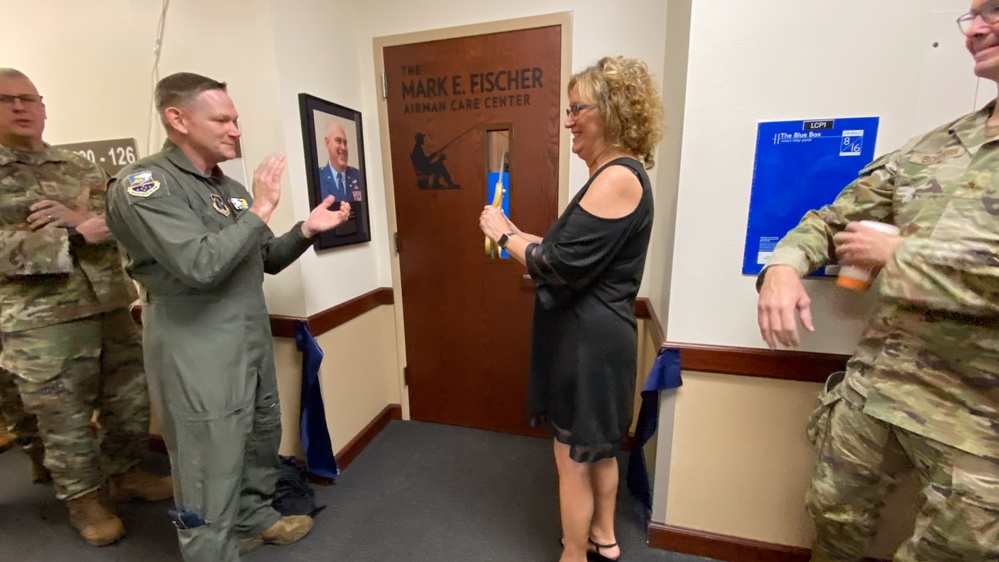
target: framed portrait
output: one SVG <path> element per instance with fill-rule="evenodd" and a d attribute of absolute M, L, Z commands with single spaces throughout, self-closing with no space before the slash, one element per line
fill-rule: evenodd
<path fill-rule="evenodd" d="M 361 113 L 345 107 L 301 92 L 299 98 L 310 205 L 312 210 L 329 195 L 335 196 L 334 209 L 342 202 L 350 203 L 350 218 L 336 228 L 318 235 L 315 244 L 317 250 L 337 247 L 370 241 L 369 212 L 365 167 Z"/>

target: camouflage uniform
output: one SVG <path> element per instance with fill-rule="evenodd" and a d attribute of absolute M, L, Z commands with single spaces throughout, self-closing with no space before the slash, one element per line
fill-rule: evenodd
<path fill-rule="evenodd" d="M 874 535 L 883 495 L 901 467 L 914 466 L 924 489 L 914 534 L 897 550 L 895 561 L 996 560 L 999 555 L 999 258 L 999 130 L 985 130 L 995 104 L 986 107 L 908 142 L 904 147 L 869 164 L 830 206 L 811 212 L 778 245 L 768 265 L 789 264 L 802 276 L 831 261 L 832 237 L 851 221 L 869 219 L 898 225 L 903 241 L 880 273 L 878 308 L 847 365 L 845 381 L 824 393 L 811 430 L 817 444 L 816 470 L 807 501 L 818 531 L 812 560 L 861 561 L 868 539 Z"/>
<path fill-rule="evenodd" d="M 135 296 L 134 287 L 123 273 L 119 253 L 113 240 L 91 245 L 70 237 L 68 229 L 47 227 L 32 232 L 26 221 L 31 205 L 47 198 L 72 208 L 101 213 L 105 206 L 105 175 L 99 168 L 75 154 L 49 147 L 36 153 L 0 147 L 0 329 L 4 333 L 0 367 L 13 371 L 26 411 L 37 416 L 46 452 L 45 464 L 52 472 L 57 498 L 71 500 L 85 495 L 99 487 L 108 474 L 121 474 L 137 464 L 147 439 L 149 421 L 148 396 L 141 364 L 141 338 L 127 308 Z M 89 425 L 94 409 L 100 410 L 101 437 L 94 439 Z"/>
<path fill-rule="evenodd" d="M 0 420 L 3 424 L 2 430 L 23 446 L 29 446 L 37 435 L 37 419 L 33 415 L 26 413 L 13 373 L 5 369 L 0 368 Z M 0 348 L 0 354 L 2 354 L 2 348 Z"/>
<path fill-rule="evenodd" d="M 207 176 L 196 168 L 178 146 L 167 140 L 162 151 L 121 170 L 109 189 L 107 222 L 126 254 L 126 271 L 141 284 L 146 302 L 143 311 L 143 335 L 152 396 L 163 413 L 164 436 L 173 469 L 177 509 L 196 516 L 197 521 L 178 527 L 181 551 L 187 562 L 238 562 L 238 539 L 258 536 L 277 522 L 281 515 L 271 506 L 279 469 L 280 418 L 272 337 L 262 286 L 264 273 L 277 273 L 298 258 L 313 243 L 302 234 L 299 222 L 286 235 L 275 237 L 265 222 L 249 211 L 250 197 L 245 187 L 224 175 L 217 167 Z"/>

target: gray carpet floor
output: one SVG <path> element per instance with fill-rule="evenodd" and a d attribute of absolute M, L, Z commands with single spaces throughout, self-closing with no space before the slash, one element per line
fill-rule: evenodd
<path fill-rule="evenodd" d="M 293 546 L 266 546 L 244 557 L 247 562 L 321 561 L 392 562 L 412 561 L 553 562 L 558 559 L 560 538 L 555 474 L 549 441 L 545 440 L 412 421 L 391 423 L 343 473 L 335 486 L 315 488 L 318 502 L 328 506 L 317 518 L 311 535 Z M 85 545 L 68 525 L 64 506 L 54 498 L 51 486 L 30 485 L 28 459 L 16 450 L 0 455 L 0 560 L 8 562 L 179 562 L 175 533 L 165 514 L 171 502 L 152 504 L 132 503 L 115 507 L 129 529 L 125 538 L 113 546 L 97 549 Z M 619 496 L 617 531 L 625 562 L 704 562 L 710 559 L 672 553 L 646 547 L 643 517 L 624 489 Z M 153 471 L 169 470 L 164 457 L 150 453 L 147 463 Z"/>

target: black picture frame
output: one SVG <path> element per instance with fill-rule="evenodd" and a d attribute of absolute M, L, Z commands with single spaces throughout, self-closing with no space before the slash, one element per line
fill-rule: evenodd
<path fill-rule="evenodd" d="M 347 197 L 337 198 L 349 200 L 351 207 L 351 216 L 348 221 L 333 230 L 321 233 L 315 238 L 315 250 L 321 250 L 371 241 L 370 231 L 369 208 L 363 140 L 362 117 L 360 112 L 332 102 L 304 93 L 299 93 L 299 102 L 310 209 L 314 209 L 325 197 L 323 193 L 337 190 L 326 141 L 333 123 L 343 128 L 347 142 L 347 166 L 344 174 Z M 356 174 L 351 171 L 356 168 Z"/>

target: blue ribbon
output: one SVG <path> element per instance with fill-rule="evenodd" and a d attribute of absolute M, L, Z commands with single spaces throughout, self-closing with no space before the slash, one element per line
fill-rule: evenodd
<path fill-rule="evenodd" d="M 652 498 L 647 465 L 643 449 L 646 444 L 655 434 L 658 427 L 660 396 L 662 390 L 675 389 L 682 385 L 680 362 L 680 350 L 673 348 L 662 348 L 659 352 L 641 393 L 642 399 L 626 477 L 628 487 L 634 497 L 645 506 L 647 512 L 652 509 Z"/>
<path fill-rule="evenodd" d="M 302 378 L 300 427 L 301 439 L 306 459 L 306 468 L 309 473 L 329 479 L 336 479 L 339 474 L 325 417 L 325 410 L 319 380 L 319 370 L 323 357 L 323 352 L 304 321 L 295 321 L 297 349 L 302 353 Z"/>

